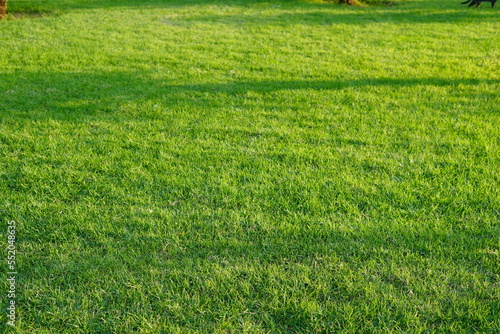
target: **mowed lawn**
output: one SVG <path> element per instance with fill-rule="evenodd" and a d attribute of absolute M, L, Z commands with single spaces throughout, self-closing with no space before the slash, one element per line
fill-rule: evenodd
<path fill-rule="evenodd" d="M 142 0 L 9 0 L 11 15 L 0 23 L 0 209 L 4 273 L 0 284 L 2 309 L 0 331 L 29 333 L 500 333 L 500 8 L 468 8 L 457 1 L 397 1 L 395 6 L 344 6 L 292 0 Z M 16 328 L 7 327 L 7 222 L 16 221 L 17 273 Z"/>

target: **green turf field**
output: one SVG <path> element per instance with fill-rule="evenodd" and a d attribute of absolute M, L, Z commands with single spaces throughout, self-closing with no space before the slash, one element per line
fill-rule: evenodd
<path fill-rule="evenodd" d="M 2 261 L 0 333 L 49 333 L 500 333 L 500 9 L 485 3 L 479 8 L 468 8 L 459 1 L 398 1 L 392 6 L 350 6 L 291 0 L 130 0 L 9 0 L 9 14 L 0 24 L 0 205 Z M 8 324 L 10 302 L 15 301 L 15 328 Z M 8 266 L 8 248 L 16 247 L 15 262 Z M 7 295 L 14 283 L 16 297 Z"/>

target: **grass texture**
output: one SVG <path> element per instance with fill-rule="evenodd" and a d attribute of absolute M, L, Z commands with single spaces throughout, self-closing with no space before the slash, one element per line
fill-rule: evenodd
<path fill-rule="evenodd" d="M 16 328 L 7 327 L 6 311 L 0 315 L 0 331 L 24 333 L 496 333 L 500 332 L 500 12 L 488 4 L 472 9 L 453 1 L 405 1 L 393 6 L 344 6 L 298 1 L 261 1 L 173 0 L 127 1 L 55 0 L 37 1 L 9 0 L 10 16 L 0 22 L 0 212 L 3 250 L 7 244 L 7 221 L 17 221 L 18 281 Z M 7 293 L 1 293 L 2 308 L 7 307 Z M 1 279 L 1 291 L 8 291 L 6 279 Z"/>

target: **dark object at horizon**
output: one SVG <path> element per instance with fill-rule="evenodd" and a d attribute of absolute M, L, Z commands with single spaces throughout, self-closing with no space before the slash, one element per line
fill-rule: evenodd
<path fill-rule="evenodd" d="M 493 8 L 497 0 L 468 0 L 460 4 L 467 4 L 468 2 L 472 2 L 467 6 L 470 7 L 476 4 L 476 7 L 479 7 L 482 2 L 491 2 L 491 7 Z"/>

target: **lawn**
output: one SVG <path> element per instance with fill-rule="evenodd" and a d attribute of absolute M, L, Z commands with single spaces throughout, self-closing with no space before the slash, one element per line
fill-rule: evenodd
<path fill-rule="evenodd" d="M 21 333 L 500 333 L 500 10 L 487 3 L 472 9 L 455 1 L 398 0 L 394 6 L 350 6 L 291 0 L 113 0 L 9 0 L 10 14 L 0 24 L 0 212 L 4 270 L 1 284 L 0 332 Z M 7 268 L 8 224 L 15 224 L 16 265 Z M 15 301 L 15 327 L 8 325 L 8 307 Z M 15 273 L 15 297 L 8 297 L 10 271 Z"/>

